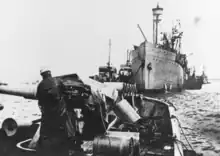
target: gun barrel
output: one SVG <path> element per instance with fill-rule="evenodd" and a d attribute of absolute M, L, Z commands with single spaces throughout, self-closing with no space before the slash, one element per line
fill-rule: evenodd
<path fill-rule="evenodd" d="M 17 86 L 9 85 L 0 85 L 0 93 L 2 94 L 6 94 L 10 95 L 19 96 L 30 99 L 36 99 L 36 94 L 37 86 L 35 85 L 21 85 Z"/>

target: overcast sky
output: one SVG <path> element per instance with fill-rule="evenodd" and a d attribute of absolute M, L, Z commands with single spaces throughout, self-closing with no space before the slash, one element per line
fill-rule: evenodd
<path fill-rule="evenodd" d="M 219 49 L 220 23 L 220 12 L 218 0 L 163 0 L 159 1 L 153 0 L 6 0 L 0 0 L 0 51 L 1 55 L 0 68 L 1 75 L 0 80 L 11 81 L 31 80 L 40 79 L 39 72 L 41 66 L 48 66 L 52 69 L 53 75 L 72 73 L 79 73 L 85 75 L 90 75 L 96 73 L 99 65 L 105 65 L 108 59 L 108 42 L 110 37 L 112 41 L 112 63 L 117 67 L 126 60 L 126 53 L 127 49 L 132 49 L 133 45 L 138 45 L 144 40 L 136 24 L 140 24 L 148 40 L 152 42 L 152 9 L 159 2 L 160 6 L 164 8 L 164 12 L 161 30 L 166 31 L 171 31 L 172 22 L 176 19 L 180 19 L 184 33 L 183 40 L 183 53 L 194 53 L 189 59 L 190 65 L 195 65 L 198 69 L 203 64 L 206 66 L 209 77 L 220 77 L 220 71 L 216 70 L 220 67 Z"/>

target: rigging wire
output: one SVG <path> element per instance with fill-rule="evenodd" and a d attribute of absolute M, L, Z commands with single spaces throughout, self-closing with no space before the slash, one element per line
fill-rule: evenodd
<path fill-rule="evenodd" d="M 176 118 L 178 122 L 182 133 L 189 146 L 191 149 L 192 150 L 195 152 L 195 151 L 190 144 L 184 132 L 180 122 L 178 118 L 176 116 L 172 116 Z"/>
<path fill-rule="evenodd" d="M 177 139 L 176 139 L 173 141 L 181 143 L 184 147 L 187 151 L 188 150 L 187 146 L 181 141 Z"/>

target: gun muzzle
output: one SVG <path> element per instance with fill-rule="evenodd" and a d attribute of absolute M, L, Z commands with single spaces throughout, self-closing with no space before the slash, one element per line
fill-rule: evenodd
<path fill-rule="evenodd" d="M 7 118 L 3 121 L 2 126 L 2 128 L 5 132 L 8 137 L 10 137 L 15 136 L 19 128 L 24 127 L 30 127 L 33 123 L 30 121 L 22 121 L 16 120 L 12 118 Z"/>

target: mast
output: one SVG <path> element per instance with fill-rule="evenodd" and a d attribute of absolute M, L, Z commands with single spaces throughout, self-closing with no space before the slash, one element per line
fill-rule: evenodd
<path fill-rule="evenodd" d="M 109 39 L 109 52 L 108 61 L 107 65 L 110 66 L 111 64 L 110 65 L 111 61 L 110 63 L 111 55 L 111 39 Z"/>
<path fill-rule="evenodd" d="M 157 4 L 157 7 L 152 9 L 153 15 L 153 44 L 157 45 L 155 44 L 157 44 L 158 32 L 158 23 L 162 20 L 158 18 L 160 17 L 158 16 L 162 15 L 163 11 L 163 8 L 161 8 L 160 9 L 159 4 Z"/>
<path fill-rule="evenodd" d="M 130 61 L 130 52 L 131 51 L 127 50 L 127 65 L 129 65 Z"/>
<path fill-rule="evenodd" d="M 204 65 L 202 67 L 202 75 L 205 76 L 206 69 Z"/>

